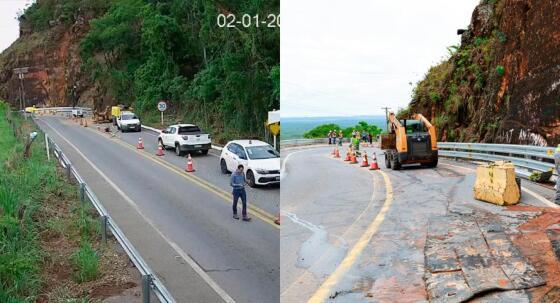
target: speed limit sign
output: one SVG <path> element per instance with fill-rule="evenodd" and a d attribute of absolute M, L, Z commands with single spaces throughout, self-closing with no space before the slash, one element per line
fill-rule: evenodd
<path fill-rule="evenodd" d="M 161 113 L 161 124 L 163 127 L 164 123 L 164 120 L 163 113 L 167 108 L 167 103 L 164 101 L 159 101 L 157 105 L 158 109 Z"/>

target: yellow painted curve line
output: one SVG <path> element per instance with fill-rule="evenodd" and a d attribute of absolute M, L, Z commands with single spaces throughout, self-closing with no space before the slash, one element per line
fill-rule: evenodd
<path fill-rule="evenodd" d="M 204 180 L 199 177 L 189 174 L 157 157 L 143 151 L 139 150 L 127 143 L 124 143 L 121 139 L 117 137 L 117 140 L 110 140 L 162 166 L 172 171 L 182 177 L 207 190 L 210 192 L 215 194 L 230 203 L 232 199 L 231 194 Z M 274 222 L 276 218 L 275 216 L 249 203 L 248 208 L 249 213 L 277 229 L 280 229 L 279 225 L 275 224 Z M 105 138 L 104 133 L 98 132 L 91 128 L 84 128 L 90 131 Z"/>
<path fill-rule="evenodd" d="M 365 232 L 340 264 L 336 269 L 322 284 L 314 294 L 307 302 L 310 303 L 321 303 L 326 301 L 329 297 L 333 289 L 348 272 L 366 247 L 375 233 L 377 232 L 392 204 L 393 200 L 393 191 L 391 182 L 387 174 L 383 171 L 377 170 L 376 172 L 382 175 L 385 182 L 386 194 L 386 198 L 382 208 Z"/>
<path fill-rule="evenodd" d="M 360 221 L 366 214 L 369 211 L 375 206 L 376 199 L 375 198 L 376 190 L 373 190 L 370 200 L 368 204 L 362 211 L 360 214 L 354 221 L 345 231 L 340 237 L 344 238 L 352 231 L 356 229 Z M 301 275 L 290 284 L 285 290 L 281 292 L 281 296 L 289 292 L 293 288 L 301 283 L 306 277 L 309 271 L 307 271 Z M 324 259 L 326 255 L 325 251 L 318 259 L 309 266 L 309 268 L 313 268 L 317 264 L 321 263 Z M 372 183 L 373 189 L 377 188 L 376 178 L 373 178 Z M 288 157 L 284 160 L 287 161 Z M 331 158 L 333 157 L 325 156 Z M 290 155 L 295 154 L 291 153 Z"/>

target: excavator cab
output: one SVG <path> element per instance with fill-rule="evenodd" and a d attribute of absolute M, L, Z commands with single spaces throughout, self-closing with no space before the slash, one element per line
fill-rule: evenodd
<path fill-rule="evenodd" d="M 437 166 L 438 159 L 437 140 L 434 126 L 429 121 L 419 114 L 414 115 L 413 119 L 404 119 L 398 120 L 392 112 L 389 118 L 389 133 L 381 137 L 381 146 L 384 151 L 385 157 L 385 164 L 387 168 L 400 169 L 403 164 L 419 164 L 431 167 Z"/>

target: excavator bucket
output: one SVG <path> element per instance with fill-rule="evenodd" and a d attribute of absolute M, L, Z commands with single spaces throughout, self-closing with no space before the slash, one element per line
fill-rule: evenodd
<path fill-rule="evenodd" d="M 383 150 L 396 149 L 396 135 L 394 134 L 384 134 L 380 135 L 380 141 L 381 149 Z"/>

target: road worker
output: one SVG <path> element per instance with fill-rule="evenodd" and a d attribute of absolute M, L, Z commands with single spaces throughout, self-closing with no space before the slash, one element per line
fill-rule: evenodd
<path fill-rule="evenodd" d="M 332 144 L 332 131 L 329 131 L 328 134 L 328 141 L 329 143 L 328 142 L 329 145 Z"/>
<path fill-rule="evenodd" d="M 357 133 L 352 137 L 351 142 L 352 146 L 355 151 L 359 151 L 360 139 L 360 135 L 361 134 Z"/>
<path fill-rule="evenodd" d="M 342 142 L 344 137 L 342 130 L 340 130 L 339 132 L 338 139 L 339 137 L 338 145 L 341 146 L 342 146 Z"/>

